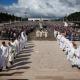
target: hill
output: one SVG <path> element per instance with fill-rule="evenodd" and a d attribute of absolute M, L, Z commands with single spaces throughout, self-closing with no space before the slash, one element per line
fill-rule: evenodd
<path fill-rule="evenodd" d="M 80 12 L 76 12 L 71 14 L 67 17 L 67 20 L 72 21 L 80 21 Z"/>

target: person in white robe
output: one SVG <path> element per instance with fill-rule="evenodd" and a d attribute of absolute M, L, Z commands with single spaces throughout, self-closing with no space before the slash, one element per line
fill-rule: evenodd
<path fill-rule="evenodd" d="M 2 50 L 2 60 L 3 58 L 2 63 L 3 70 L 6 70 L 4 69 L 8 68 L 8 59 L 9 53 L 8 52 L 8 48 L 5 42 L 2 42 L 1 48 Z"/>
<path fill-rule="evenodd" d="M 59 33 L 61 32 L 57 31 L 57 35 L 61 34 Z"/>
<path fill-rule="evenodd" d="M 43 26 L 41 22 L 39 22 L 40 29 L 43 29 Z"/>
<path fill-rule="evenodd" d="M 64 22 L 64 26 L 67 27 L 68 27 L 68 23 L 66 22 Z"/>
<path fill-rule="evenodd" d="M 75 62 L 77 66 L 78 69 L 80 69 L 80 46 L 79 46 L 76 51 L 75 54 L 76 55 Z"/>
<path fill-rule="evenodd" d="M 24 32 L 24 38 L 25 36 L 24 45 L 24 49 L 27 45 L 28 37 L 25 31 Z"/>
<path fill-rule="evenodd" d="M 46 30 L 45 29 L 44 34 L 45 38 L 49 37 L 48 36 L 48 31 Z"/>
<path fill-rule="evenodd" d="M 26 47 L 25 46 L 25 40 L 26 42 L 25 37 L 25 32 L 23 30 L 21 33 L 22 43 L 23 41 L 22 48 Z"/>
<path fill-rule="evenodd" d="M 43 36 L 43 31 L 41 29 L 40 34 L 40 38 L 44 37 Z"/>
<path fill-rule="evenodd" d="M 40 30 L 37 30 L 36 33 L 36 37 L 39 38 L 40 36 Z"/>
<path fill-rule="evenodd" d="M 70 47 L 71 50 L 70 51 L 68 54 L 67 59 L 68 57 L 68 59 L 71 63 L 72 67 L 76 67 L 77 63 L 76 62 L 76 56 L 77 46 L 74 41 L 73 43 L 72 41 L 73 46 Z"/>
<path fill-rule="evenodd" d="M 64 49 L 66 54 L 68 55 L 68 54 L 71 50 L 72 42 L 67 39 L 65 39 L 65 48 Z"/>
<path fill-rule="evenodd" d="M 66 42 L 65 36 L 62 35 L 60 39 L 60 47 L 63 51 L 65 47 L 65 40 Z"/>
<path fill-rule="evenodd" d="M 66 42 L 66 38 L 65 35 L 66 37 L 66 32 L 62 32 L 60 36 L 60 47 L 64 52 L 65 50 Z"/>
<path fill-rule="evenodd" d="M 20 52 L 19 47 L 19 41 L 17 37 L 15 41 L 14 41 L 16 46 L 16 50 L 17 54 Z"/>
<path fill-rule="evenodd" d="M 57 30 L 54 30 L 54 36 L 56 39 L 58 32 Z"/>
<path fill-rule="evenodd" d="M 8 59 L 9 63 L 8 63 L 10 67 L 13 63 L 14 61 L 14 45 L 13 47 L 9 41 L 8 46 L 8 52 L 9 54 Z"/>
<path fill-rule="evenodd" d="M 60 42 L 62 35 L 60 34 L 59 33 L 56 39 L 57 39 L 57 43 L 59 44 L 60 47 Z"/>
<path fill-rule="evenodd" d="M 11 44 L 13 47 L 14 52 L 13 55 L 14 53 L 14 57 L 15 59 L 17 54 L 16 45 L 15 40 L 12 40 Z"/>
<path fill-rule="evenodd" d="M 0 70 L 1 72 L 3 67 L 2 64 L 3 61 L 2 56 L 2 49 L 0 47 Z"/>
<path fill-rule="evenodd" d="M 45 38 L 45 31 L 44 30 L 40 31 L 42 32 L 42 37 Z"/>
<path fill-rule="evenodd" d="M 19 47 L 20 53 L 23 49 L 23 40 L 20 35 L 19 40 Z"/>

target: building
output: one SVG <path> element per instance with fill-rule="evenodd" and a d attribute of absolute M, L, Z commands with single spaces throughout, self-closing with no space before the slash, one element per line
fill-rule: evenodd
<path fill-rule="evenodd" d="M 47 21 L 51 20 L 51 18 L 28 18 L 28 21 Z"/>

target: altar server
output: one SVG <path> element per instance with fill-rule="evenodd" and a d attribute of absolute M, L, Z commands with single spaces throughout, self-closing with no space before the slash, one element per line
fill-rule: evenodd
<path fill-rule="evenodd" d="M 2 62 L 3 62 L 2 55 L 2 49 L 0 47 L 0 70 L 1 72 L 3 67 Z"/>
<path fill-rule="evenodd" d="M 2 66 L 4 71 L 6 68 L 8 68 L 8 57 L 9 53 L 8 52 L 8 48 L 5 42 L 2 42 L 1 48 L 2 50 Z"/>

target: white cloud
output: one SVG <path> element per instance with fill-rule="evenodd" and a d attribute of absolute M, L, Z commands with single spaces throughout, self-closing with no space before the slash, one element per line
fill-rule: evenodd
<path fill-rule="evenodd" d="M 79 11 L 80 10 L 79 6 L 80 8 L 80 1 L 78 0 L 18 0 L 18 3 L 15 4 L 15 3 L 9 6 L 6 6 L 5 8 L 9 13 L 14 14 L 18 16 L 25 16 L 26 13 L 26 16 L 30 17 L 34 17 L 35 16 L 36 17 L 37 16 L 41 17 L 39 16 L 44 16 L 48 17 L 55 16 L 61 17 L 67 14 L 69 14 L 76 11 Z"/>

